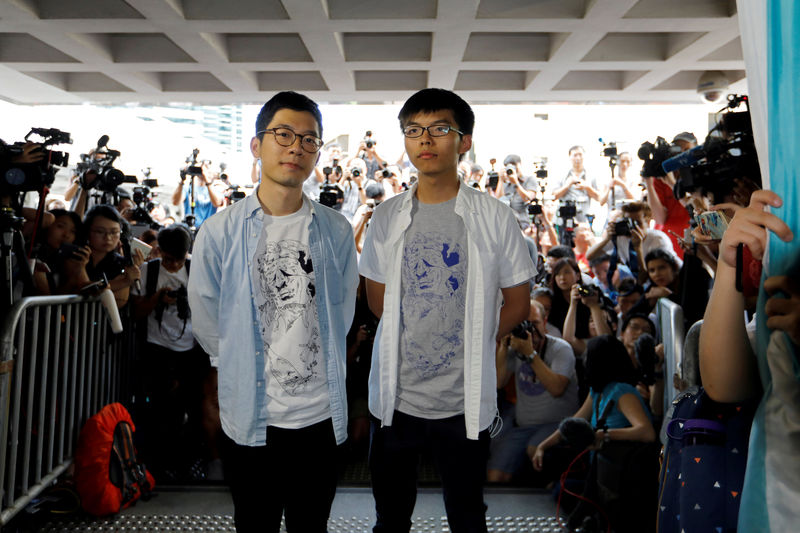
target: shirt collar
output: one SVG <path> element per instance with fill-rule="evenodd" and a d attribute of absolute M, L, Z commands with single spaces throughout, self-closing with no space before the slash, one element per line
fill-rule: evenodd
<path fill-rule="evenodd" d="M 259 189 L 256 189 L 254 193 L 245 198 L 245 204 L 246 218 L 250 218 L 254 217 L 262 219 L 264 213 L 257 195 Z M 315 203 L 309 199 L 305 193 L 302 193 L 303 201 L 304 205 L 310 206 L 310 210 L 313 218 L 317 216 Z"/>
<path fill-rule="evenodd" d="M 459 189 L 456 198 L 455 212 L 459 214 L 472 209 L 474 202 L 473 194 L 486 194 L 466 185 L 463 181 L 459 180 Z M 414 182 L 409 189 L 398 206 L 398 211 L 405 211 L 410 212 L 412 205 L 413 199 L 418 187 L 418 182 Z"/>

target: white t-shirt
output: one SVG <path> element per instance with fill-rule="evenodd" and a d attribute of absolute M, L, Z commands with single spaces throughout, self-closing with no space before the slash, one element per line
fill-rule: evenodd
<path fill-rule="evenodd" d="M 312 217 L 309 202 L 305 202 L 300 210 L 290 215 L 279 217 L 264 215 L 264 225 L 252 263 L 253 294 L 265 351 L 265 369 L 267 404 L 267 417 L 270 425 L 293 429 L 306 427 L 330 417 L 330 402 L 326 374 L 326 367 L 321 347 L 318 313 L 315 295 L 315 276 L 309 248 L 309 226 Z"/>
<path fill-rule="evenodd" d="M 147 320 L 147 341 L 179 352 L 191 350 L 195 345 L 195 340 L 192 333 L 191 317 L 187 318 L 184 329 L 184 320 L 179 317 L 177 304 L 172 304 L 164 307 L 161 323 L 156 320 L 156 311 L 151 312 Z M 189 275 L 185 265 L 178 272 L 172 273 L 162 266 L 159 269 L 156 290 L 164 288 L 175 290 L 182 286 L 187 288 Z M 141 265 L 141 272 L 142 288 L 137 291 L 134 286 L 135 294 L 142 296 L 146 290 L 144 283 L 147 279 L 149 263 Z"/>

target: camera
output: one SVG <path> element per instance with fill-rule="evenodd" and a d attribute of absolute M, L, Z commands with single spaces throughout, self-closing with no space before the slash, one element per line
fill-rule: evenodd
<path fill-rule="evenodd" d="M 598 294 L 598 289 L 595 285 L 581 284 L 578 287 L 578 293 L 583 297 L 592 297 Z"/>
<path fill-rule="evenodd" d="M 81 154 L 82 161 L 76 166 L 81 187 L 86 191 L 94 188 L 106 193 L 114 193 L 119 185 L 123 183 L 138 183 L 135 176 L 126 175 L 121 171 L 113 166 L 115 159 L 121 155 L 121 151 L 109 149 L 107 145 L 109 139 L 108 135 L 102 135 L 98 141 L 95 151 L 89 154 Z M 89 181 L 90 174 L 94 174 L 94 180 Z"/>
<path fill-rule="evenodd" d="M 354 178 L 356 177 L 360 177 L 361 175 L 361 170 L 358 168 L 352 168 L 350 172 L 350 176 Z"/>
<path fill-rule="evenodd" d="M 538 199 L 534 199 L 532 203 L 528 204 L 527 209 L 528 214 L 532 216 L 541 215 L 543 214 L 543 208 L 541 204 Z"/>
<path fill-rule="evenodd" d="M 566 200 L 558 207 L 558 216 L 564 219 L 571 219 L 576 217 L 577 213 L 577 208 L 574 200 Z"/>
<path fill-rule="evenodd" d="M 372 138 L 372 132 L 368 129 L 365 134 L 364 140 L 366 148 L 369 149 L 373 147 L 376 143 L 375 142 Z"/>
<path fill-rule="evenodd" d="M 623 217 L 623 218 L 615 222 L 614 228 L 616 236 L 625 236 L 630 237 L 632 229 L 637 225 L 633 220 L 627 217 Z"/>
<path fill-rule="evenodd" d="M 487 174 L 487 187 L 493 190 L 497 188 L 499 181 L 499 175 L 497 171 L 495 171 L 494 166 L 496 162 L 495 158 L 490 159 L 491 170 Z"/>
<path fill-rule="evenodd" d="M 537 179 L 542 180 L 548 178 L 548 171 L 546 167 L 547 163 L 547 158 L 543 156 L 540 160 L 534 163 L 535 171 L 535 175 Z"/>
<path fill-rule="evenodd" d="M 64 152 L 49 150 L 47 147 L 58 144 L 72 144 L 71 134 L 54 128 L 32 128 L 24 138 L 24 141 L 8 145 L 0 141 L 0 174 L 2 178 L 0 182 L 0 191 L 25 192 L 39 190 L 53 183 L 56 171 L 55 167 L 64 167 L 68 165 L 69 155 Z M 11 159 L 23 153 L 25 145 L 33 134 L 43 138 L 40 142 L 41 147 L 35 150 L 43 152 L 44 156 L 40 161 L 32 163 L 12 163 Z"/>
<path fill-rule="evenodd" d="M 341 203 L 344 197 L 343 191 L 337 186 L 329 183 L 325 183 L 320 188 L 319 203 L 327 207 L 335 209 L 341 209 Z"/>
<path fill-rule="evenodd" d="M 332 165 L 330 166 L 323 167 L 323 173 L 326 177 L 331 175 L 335 173 L 337 175 L 342 176 L 342 168 L 339 164 L 339 160 L 334 158 L 332 161 Z"/>
<path fill-rule="evenodd" d="M 188 299 L 188 293 L 185 286 L 181 285 L 177 290 L 166 291 L 166 295 L 176 299 L 177 315 L 182 320 L 187 320 L 190 316 L 190 311 Z M 163 312 L 166 306 L 165 304 L 159 301 L 155 310 L 155 318 L 160 325 L 163 316 Z"/>
<path fill-rule="evenodd" d="M 640 146 L 637 152 L 638 157 L 643 161 L 643 166 L 640 175 L 643 177 L 662 177 L 666 174 L 662 167 L 663 163 L 675 155 L 681 153 L 681 148 L 676 145 L 668 143 L 664 138 L 659 136 L 654 143 L 646 141 Z"/>
<path fill-rule="evenodd" d="M 734 189 L 736 179 L 746 177 L 761 186 L 761 175 L 754 140 L 747 96 L 729 95 L 728 102 L 718 123 L 711 129 L 703 145 L 696 147 L 668 160 L 662 164 L 665 169 L 681 171 L 674 191 L 679 198 L 696 190 L 705 195 L 710 194 L 717 204 Z M 746 111 L 733 111 L 742 104 L 746 104 Z"/>
<path fill-rule="evenodd" d="M 509 176 L 513 175 L 515 171 L 516 170 L 512 167 L 506 167 L 506 175 Z"/>
<path fill-rule="evenodd" d="M 522 339 L 528 339 L 528 333 L 533 330 L 533 325 L 529 320 L 524 320 L 512 329 L 511 334 L 515 337 Z"/>

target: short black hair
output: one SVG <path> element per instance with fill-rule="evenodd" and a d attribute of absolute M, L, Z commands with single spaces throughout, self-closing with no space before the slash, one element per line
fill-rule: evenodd
<path fill-rule="evenodd" d="M 161 229 L 158 233 L 157 239 L 159 248 L 168 254 L 178 259 L 184 258 L 189 250 L 192 242 L 190 231 L 182 224 L 177 223 Z"/>
<path fill-rule="evenodd" d="M 69 218 L 75 227 L 75 238 L 74 243 L 85 242 L 85 234 L 83 222 L 80 217 L 76 212 L 63 209 L 52 209 L 49 211 L 54 217 L 54 219 L 65 217 Z M 46 235 L 45 231 L 38 234 L 44 237 Z"/>
<path fill-rule="evenodd" d="M 519 155 L 515 154 L 511 154 L 507 155 L 503 162 L 504 166 L 513 165 L 517 165 L 521 163 L 521 159 Z"/>
<path fill-rule="evenodd" d="M 540 287 L 535 287 L 531 293 L 531 298 L 537 298 L 541 296 L 545 296 L 550 298 L 552 300 L 554 295 L 552 290 L 547 287 L 542 286 Z"/>
<path fill-rule="evenodd" d="M 84 227 L 87 231 L 91 228 L 93 222 L 96 218 L 101 217 L 111 220 L 120 224 L 121 231 L 123 231 L 127 228 L 124 220 L 114 206 L 106 204 L 98 204 L 91 208 L 86 214 L 83 221 Z"/>
<path fill-rule="evenodd" d="M 594 258 L 589 261 L 589 265 L 590 267 L 594 267 L 602 263 L 607 261 L 611 262 L 611 256 L 607 254 L 603 254 Z"/>
<path fill-rule="evenodd" d="M 645 320 L 648 324 L 651 330 L 651 335 L 656 335 L 657 331 L 654 323 L 649 316 L 643 313 L 632 313 L 624 318 L 620 332 L 624 332 L 629 324 L 632 320 L 637 318 Z"/>
<path fill-rule="evenodd" d="M 613 335 L 602 335 L 592 338 L 587 342 L 586 353 L 585 374 L 586 382 L 594 393 L 599 394 L 609 383 L 618 382 L 635 385 L 637 381 L 636 369 L 623 343 Z"/>
<path fill-rule="evenodd" d="M 439 88 L 428 88 L 419 91 L 413 95 L 405 102 L 398 115 L 401 130 L 413 116 L 419 113 L 430 113 L 443 110 L 451 110 L 458 129 L 465 135 L 472 135 L 475 121 L 474 113 L 469 104 L 454 92 Z"/>
<path fill-rule="evenodd" d="M 550 248 L 547 253 L 547 257 L 560 258 L 567 258 L 576 259 L 576 257 L 573 249 L 568 246 L 564 245 L 557 245 Z"/>
<path fill-rule="evenodd" d="M 627 296 L 634 293 L 644 294 L 645 292 L 644 287 L 638 283 L 636 279 L 632 278 L 624 278 L 620 280 L 618 285 L 617 290 L 620 296 Z"/>
<path fill-rule="evenodd" d="M 258 114 L 255 125 L 256 136 L 259 140 L 263 139 L 264 131 L 272 120 L 275 114 L 282 109 L 290 109 L 296 111 L 302 111 L 310 113 L 315 119 L 318 126 L 320 139 L 323 131 L 321 113 L 317 104 L 312 100 L 306 96 L 292 91 L 284 91 L 276 94 L 265 103 Z"/>
<path fill-rule="evenodd" d="M 373 199 L 381 197 L 385 195 L 385 190 L 382 184 L 374 181 L 370 181 L 364 188 L 365 196 L 369 199 Z"/>
<path fill-rule="evenodd" d="M 674 255 L 667 251 L 663 249 L 659 248 L 655 248 L 646 254 L 645 259 L 645 266 L 651 261 L 660 259 L 666 262 L 677 272 L 680 268 L 676 259 Z"/>

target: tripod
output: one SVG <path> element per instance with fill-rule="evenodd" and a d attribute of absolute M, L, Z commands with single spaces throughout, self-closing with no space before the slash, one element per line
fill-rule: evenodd
<path fill-rule="evenodd" d="M 19 278 L 22 283 L 22 294 L 33 294 L 33 277 L 26 258 L 21 230 L 25 219 L 17 216 L 12 208 L 4 206 L 0 212 L 0 256 L 2 260 L 2 274 L 0 274 L 2 306 L 10 308 L 15 300 L 15 284 L 14 273 L 15 259 Z"/>

